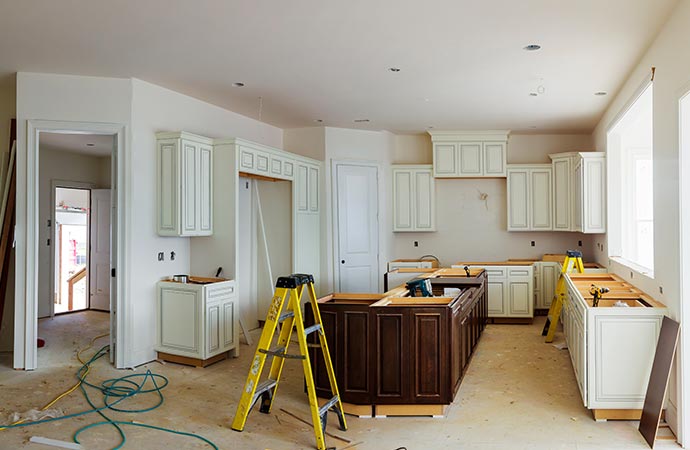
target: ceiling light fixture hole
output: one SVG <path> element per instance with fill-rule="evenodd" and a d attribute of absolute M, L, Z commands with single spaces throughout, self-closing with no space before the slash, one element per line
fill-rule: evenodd
<path fill-rule="evenodd" d="M 366 123 L 371 121 L 368 119 L 355 119 L 354 122 L 357 123 Z"/>
<path fill-rule="evenodd" d="M 603 91 L 599 91 L 594 93 L 595 96 L 603 96 L 607 95 L 607 92 Z"/>
<path fill-rule="evenodd" d="M 240 82 L 235 82 L 231 85 L 234 87 L 244 87 L 245 85 L 244 83 Z"/>
<path fill-rule="evenodd" d="M 396 67 L 390 67 L 388 70 L 391 72 L 400 72 L 401 70 L 400 68 Z"/>
<path fill-rule="evenodd" d="M 523 46 L 523 50 L 528 51 L 536 51 L 541 49 L 541 46 L 537 44 L 530 44 L 524 47 Z"/>

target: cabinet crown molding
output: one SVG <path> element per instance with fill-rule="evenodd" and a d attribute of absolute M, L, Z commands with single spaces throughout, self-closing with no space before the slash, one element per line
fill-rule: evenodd
<path fill-rule="evenodd" d="M 210 145 L 214 145 L 214 140 L 210 138 L 195 134 L 183 131 L 178 131 L 174 132 L 157 132 L 155 136 L 157 140 L 168 139 L 184 139 L 189 140 L 203 144 Z"/>
<path fill-rule="evenodd" d="M 314 165 L 321 165 L 323 161 L 304 156 L 281 149 L 269 146 L 244 139 L 234 137 L 236 138 L 226 138 L 214 139 L 212 143 L 214 147 L 223 146 L 236 146 L 241 145 L 248 148 L 278 155 Z"/>
<path fill-rule="evenodd" d="M 549 154 L 550 159 L 566 158 L 569 157 L 580 156 L 584 158 L 605 157 L 606 152 L 589 151 L 575 151 L 571 152 L 565 152 L 561 153 Z"/>
<path fill-rule="evenodd" d="M 432 142 L 465 141 L 507 141 L 510 130 L 433 130 L 427 131 L 432 138 Z"/>

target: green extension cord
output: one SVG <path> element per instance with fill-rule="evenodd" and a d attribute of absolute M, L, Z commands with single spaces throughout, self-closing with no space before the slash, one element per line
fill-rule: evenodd
<path fill-rule="evenodd" d="M 133 374 L 104 381 L 99 386 L 86 382 L 86 374 L 91 364 L 109 352 L 109 344 L 97 351 L 94 356 L 81 366 L 76 375 L 81 382 L 80 388 L 87 402 L 92 409 L 55 418 L 50 418 L 32 422 L 4 425 L 0 425 L 0 428 L 16 428 L 29 426 L 87 415 L 96 412 L 105 420 L 82 427 L 76 431 L 73 437 L 74 442 L 79 444 L 78 436 L 85 431 L 103 425 L 112 425 L 118 432 L 122 441 L 111 450 L 121 449 L 126 444 L 126 436 L 121 426 L 135 426 L 157 430 L 198 439 L 208 444 L 215 450 L 219 450 L 217 446 L 208 439 L 199 435 L 136 422 L 129 422 L 113 420 L 105 415 L 104 410 L 108 409 L 119 412 L 138 413 L 148 412 L 157 408 L 163 404 L 164 398 L 161 391 L 168 385 L 169 381 L 165 376 L 153 373 L 149 370 L 141 374 Z M 126 409 L 118 405 L 125 400 L 138 394 L 145 394 L 148 393 L 156 393 L 158 397 L 157 404 L 144 409 Z M 85 387 L 86 386 L 99 390 L 103 396 L 104 406 L 98 407 L 93 403 Z M 150 388 L 144 388 L 149 381 L 154 385 Z"/>

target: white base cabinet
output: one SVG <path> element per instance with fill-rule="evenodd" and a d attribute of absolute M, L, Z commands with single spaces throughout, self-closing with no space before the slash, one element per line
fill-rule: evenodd
<path fill-rule="evenodd" d="M 534 318 L 534 284 L 533 265 L 527 265 L 521 266 L 513 265 L 471 265 L 470 268 L 484 268 L 487 274 L 488 294 L 488 318 Z M 465 265 L 460 264 L 451 266 L 455 268 L 461 268 Z"/>
<path fill-rule="evenodd" d="M 202 361 L 225 352 L 232 351 L 232 356 L 239 356 L 239 332 L 237 310 L 237 298 L 235 280 L 205 284 L 182 283 L 170 281 L 160 281 L 157 285 L 157 351 L 173 355 L 182 356 Z"/>
<path fill-rule="evenodd" d="M 558 280 L 561 272 L 562 266 L 556 262 L 540 261 L 534 263 L 534 309 L 549 309 L 554 296 Z"/>
<path fill-rule="evenodd" d="M 566 275 L 567 293 L 562 316 L 564 332 L 584 406 L 590 409 L 642 409 L 662 321 L 667 311 L 664 307 L 601 307 L 594 308 L 588 305 L 569 277 Z"/>

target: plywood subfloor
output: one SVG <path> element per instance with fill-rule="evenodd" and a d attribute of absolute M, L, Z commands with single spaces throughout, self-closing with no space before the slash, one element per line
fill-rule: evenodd
<path fill-rule="evenodd" d="M 382 419 L 360 419 L 348 417 L 349 431 L 339 431 L 336 417 L 329 417 L 329 431 L 360 443 L 356 449 L 393 449 L 403 446 L 410 450 L 454 448 L 471 449 L 648 449 L 637 430 L 637 422 L 594 422 L 582 405 L 567 351 L 544 343 L 541 334 L 544 318 L 540 317 L 531 325 L 488 325 L 456 399 L 444 419 L 399 417 Z M 150 363 L 135 370 L 141 372 L 148 368 L 169 378 L 170 385 L 164 392 L 166 399 L 162 408 L 143 414 L 112 413 L 112 416 L 202 434 L 223 449 L 310 449 L 314 444 L 312 429 L 279 410 L 284 408 L 305 419 L 309 418 L 299 361 L 288 361 L 272 415 L 264 415 L 255 410 L 250 416 L 244 432 L 231 431 L 230 426 L 253 351 L 243 344 L 241 358 L 222 361 L 203 369 L 170 364 Z M 10 370 L 11 356 L 3 353 L 0 359 L 0 416 L 4 420 L 8 413 L 39 407 L 73 382 L 77 364 L 73 356 L 75 349 L 107 327 L 107 316 L 88 312 L 57 318 L 41 325 L 41 335 L 47 339 L 48 345 L 39 351 L 39 369 L 31 373 Z M 39 448 L 27 441 L 32 434 L 69 441 L 76 428 L 97 420 L 94 415 L 80 419 L 0 432 L 0 448 Z M 128 448 L 169 449 L 175 448 L 198 449 L 208 448 L 205 444 L 186 438 L 148 430 L 127 429 Z M 118 442 L 115 433 L 106 427 L 84 435 L 82 442 L 90 448 L 112 448 Z M 131 373 L 114 370 L 103 360 L 94 367 L 92 381 Z M 80 394 L 74 394 L 59 404 L 67 413 L 85 409 L 85 403 Z M 342 448 L 347 444 L 329 437 L 327 444 Z M 677 447 L 673 442 L 659 441 L 656 448 Z"/>

